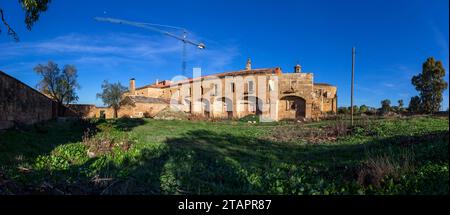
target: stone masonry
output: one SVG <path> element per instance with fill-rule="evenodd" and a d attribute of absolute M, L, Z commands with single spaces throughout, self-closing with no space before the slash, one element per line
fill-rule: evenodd
<path fill-rule="evenodd" d="M 0 129 L 10 128 L 16 125 L 25 124 L 31 124 L 52 119 L 57 116 L 57 104 L 51 99 L 39 92 L 14 78 L 1 71 L 0 72 Z"/>

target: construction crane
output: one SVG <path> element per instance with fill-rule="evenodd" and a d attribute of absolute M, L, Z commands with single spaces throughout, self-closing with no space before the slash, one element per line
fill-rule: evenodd
<path fill-rule="evenodd" d="M 133 26 L 146 29 L 149 30 L 160 33 L 178 40 L 182 42 L 183 42 L 182 70 L 184 76 L 185 74 L 186 76 L 186 45 L 189 44 L 193 45 L 200 49 L 205 49 L 206 47 L 204 43 L 200 43 L 192 41 L 187 38 L 188 31 L 184 28 L 173 26 L 156 24 L 148 23 L 135 22 L 124 20 L 112 18 L 100 17 L 93 18 L 97 21 L 104 22 L 108 22 L 116 24 L 121 24 Z M 183 34 L 180 36 L 174 34 L 164 30 L 155 27 L 173 28 L 172 29 L 182 30 Z"/>

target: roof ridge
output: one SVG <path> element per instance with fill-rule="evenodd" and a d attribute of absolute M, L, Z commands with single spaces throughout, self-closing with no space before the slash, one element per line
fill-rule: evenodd
<path fill-rule="evenodd" d="M 166 85 L 154 84 L 145 85 L 141 87 L 135 89 L 154 88 L 163 88 L 172 86 L 175 84 L 181 84 L 186 82 L 190 82 L 196 80 L 207 77 L 215 77 L 213 76 L 222 77 L 228 75 L 241 73 L 245 74 L 246 73 L 258 72 L 265 71 L 275 72 L 279 68 L 281 72 L 281 69 L 280 67 L 274 67 L 270 68 L 261 68 L 246 70 L 246 69 L 230 71 L 218 73 L 207 75 L 203 75 L 199 77 L 183 79 L 175 82 L 172 82 L 170 79 L 171 84 Z"/>

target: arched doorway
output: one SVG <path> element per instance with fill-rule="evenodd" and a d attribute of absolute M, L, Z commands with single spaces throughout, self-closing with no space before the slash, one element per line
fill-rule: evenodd
<path fill-rule="evenodd" d="M 233 117 L 234 112 L 233 111 L 233 103 L 232 99 L 225 97 L 221 97 L 223 98 L 218 98 L 217 101 L 220 101 L 222 105 L 222 111 L 225 115 L 227 119 L 232 119 Z"/>
<path fill-rule="evenodd" d="M 203 98 L 201 99 L 202 107 L 202 111 L 204 116 L 209 117 L 210 117 L 211 106 L 209 100 Z"/>
<path fill-rule="evenodd" d="M 306 116 L 306 100 L 298 96 L 285 96 L 280 99 L 279 108 L 279 112 L 281 112 L 283 117 L 281 118 L 287 118 L 294 119 L 305 118 Z"/>
<path fill-rule="evenodd" d="M 264 103 L 261 99 L 255 96 L 246 96 L 245 95 L 244 100 L 247 105 L 247 109 L 245 110 L 249 112 L 249 113 L 258 115 L 258 116 L 262 114 L 262 110 Z"/>

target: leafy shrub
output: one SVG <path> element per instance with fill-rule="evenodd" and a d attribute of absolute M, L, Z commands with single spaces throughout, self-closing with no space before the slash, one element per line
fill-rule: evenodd
<path fill-rule="evenodd" d="M 254 122 L 259 123 L 259 116 L 252 114 L 250 115 L 248 115 L 243 117 L 239 119 L 239 121 L 244 122 Z"/>
<path fill-rule="evenodd" d="M 101 155 L 110 154 L 114 152 L 114 149 L 119 149 L 123 151 L 128 151 L 133 143 L 133 139 L 132 141 L 128 134 L 121 137 L 113 137 L 106 135 L 104 136 L 100 135 L 98 136 L 90 137 L 86 137 L 86 135 L 83 139 L 83 143 L 87 148 L 87 153 L 89 157 L 95 157 Z"/>

